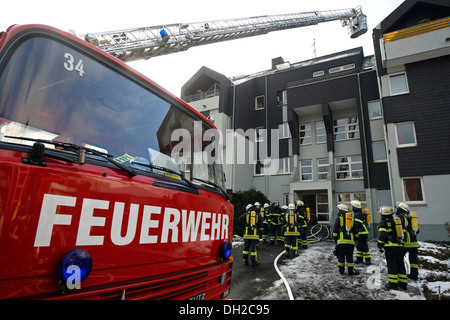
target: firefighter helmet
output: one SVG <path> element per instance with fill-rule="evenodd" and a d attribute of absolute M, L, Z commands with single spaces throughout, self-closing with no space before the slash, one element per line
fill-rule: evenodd
<path fill-rule="evenodd" d="M 391 215 L 392 213 L 391 208 L 387 206 L 384 206 L 380 207 L 379 213 L 382 215 Z"/>
<path fill-rule="evenodd" d="M 355 200 L 353 200 L 352 202 L 351 200 L 351 205 L 355 208 L 359 208 L 360 210 L 361 206 L 361 203 L 359 201 Z"/>

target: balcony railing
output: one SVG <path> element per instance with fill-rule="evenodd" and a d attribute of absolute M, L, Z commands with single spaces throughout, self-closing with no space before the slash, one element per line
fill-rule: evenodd
<path fill-rule="evenodd" d="M 217 96 L 221 95 L 220 94 L 220 89 L 216 88 L 216 89 L 209 90 L 205 92 L 201 91 L 194 94 L 183 97 L 183 100 L 188 103 L 191 102 L 205 99 Z"/>
<path fill-rule="evenodd" d="M 424 23 L 411 27 L 403 29 L 389 33 L 383 35 L 383 39 L 384 43 L 387 43 L 406 38 L 411 37 L 422 34 L 450 27 L 450 17 L 437 20 L 426 23 Z"/>

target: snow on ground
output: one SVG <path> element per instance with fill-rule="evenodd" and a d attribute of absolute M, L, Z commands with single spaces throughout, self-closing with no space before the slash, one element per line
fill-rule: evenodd
<path fill-rule="evenodd" d="M 344 275 L 338 274 L 337 259 L 332 253 L 335 245 L 333 241 L 322 241 L 314 244 L 310 244 L 308 250 L 302 250 L 297 258 L 290 259 L 284 258 L 279 264 L 280 269 L 290 285 L 295 299 L 300 300 L 306 299 L 323 300 L 337 300 L 341 299 L 348 300 L 391 300 L 395 299 L 404 300 L 425 300 L 418 282 L 408 280 L 408 291 L 388 290 L 384 288 L 388 280 L 386 263 L 384 255 L 379 252 L 375 241 L 368 242 L 372 258 L 372 265 L 367 266 L 363 264 L 355 265 L 360 274 L 356 276 L 348 276 L 346 271 Z M 281 280 L 277 280 L 263 295 L 255 297 L 255 299 L 278 299 L 282 296 L 286 296 L 286 288 Z"/>

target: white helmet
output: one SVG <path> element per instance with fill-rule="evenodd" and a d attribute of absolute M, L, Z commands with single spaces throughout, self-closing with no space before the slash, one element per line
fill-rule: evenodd
<path fill-rule="evenodd" d="M 380 207 L 379 213 L 382 215 L 391 215 L 392 213 L 391 208 L 387 206 L 384 206 Z"/>
<path fill-rule="evenodd" d="M 355 208 L 359 208 L 360 210 L 361 206 L 361 203 L 359 201 L 355 200 L 353 200 L 352 202 L 351 200 L 351 205 Z"/>
<path fill-rule="evenodd" d="M 253 205 L 249 204 L 246 206 L 246 210 L 249 210 L 252 206 Z"/>
<path fill-rule="evenodd" d="M 405 211 L 405 212 L 409 211 L 409 207 L 406 203 L 402 202 L 398 202 L 397 204 L 396 202 L 396 207 L 401 209 Z"/>
<path fill-rule="evenodd" d="M 267 204 L 266 202 L 264 205 L 264 208 L 268 208 L 269 206 L 268 202 Z"/>
<path fill-rule="evenodd" d="M 288 209 L 288 206 L 284 205 L 282 207 L 283 211 L 284 210 Z"/>
<path fill-rule="evenodd" d="M 299 200 L 297 200 L 296 204 L 299 206 L 304 206 L 304 205 L 303 201 Z"/>
<path fill-rule="evenodd" d="M 255 202 L 254 205 L 260 207 L 260 203 L 259 202 Z"/>
<path fill-rule="evenodd" d="M 348 211 L 348 209 L 347 205 L 343 204 L 339 204 L 337 207 L 339 210 Z"/>
<path fill-rule="evenodd" d="M 288 207 L 289 210 L 294 210 L 295 209 L 295 205 L 292 203 L 290 203 Z"/>

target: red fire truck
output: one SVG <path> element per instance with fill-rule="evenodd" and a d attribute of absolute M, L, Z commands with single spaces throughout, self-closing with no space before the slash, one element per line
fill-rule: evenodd
<path fill-rule="evenodd" d="M 0 299 L 225 299 L 229 293 L 233 260 L 231 250 L 233 208 L 224 189 L 224 175 L 219 161 L 210 161 L 211 130 L 217 132 L 213 124 L 191 107 L 124 63 L 74 35 L 43 25 L 11 26 L 0 34 Z"/>

